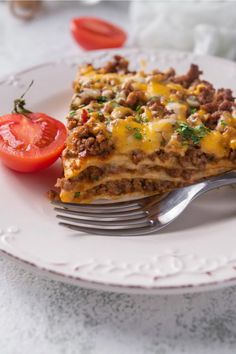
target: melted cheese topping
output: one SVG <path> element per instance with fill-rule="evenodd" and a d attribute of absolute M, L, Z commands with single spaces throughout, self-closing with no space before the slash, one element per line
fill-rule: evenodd
<path fill-rule="evenodd" d="M 148 87 L 146 83 L 139 82 L 135 82 L 134 84 L 133 82 L 133 88 L 136 90 L 140 90 L 146 92 Z"/>
<path fill-rule="evenodd" d="M 201 148 L 203 152 L 210 154 L 214 154 L 216 157 L 221 158 L 227 155 L 227 150 L 224 145 L 224 141 L 222 135 L 217 131 L 212 131 L 203 138 L 201 142 Z"/>
<path fill-rule="evenodd" d="M 161 144 L 162 138 L 160 131 L 154 128 L 153 124 L 156 124 L 152 122 L 145 124 L 141 124 L 134 121 L 130 116 L 127 119 L 115 121 L 113 125 L 112 134 L 113 139 L 115 143 L 117 150 L 121 153 L 126 153 L 130 152 L 134 150 L 141 150 L 148 154 L 159 149 Z"/>
<path fill-rule="evenodd" d="M 157 82 L 153 80 L 149 83 L 149 84 L 147 88 L 147 92 L 151 97 L 154 96 L 160 96 L 169 97 L 170 93 L 170 90 L 168 86 L 164 84 Z"/>
<path fill-rule="evenodd" d="M 177 116 L 177 120 L 182 121 L 186 121 L 186 116 L 188 108 L 188 106 L 186 104 L 177 102 L 170 102 L 165 106 L 171 111 L 173 110 L 174 112 Z"/>
<path fill-rule="evenodd" d="M 230 142 L 230 148 L 233 148 L 231 149 L 236 150 L 236 137 L 235 139 L 231 139 Z"/>
<path fill-rule="evenodd" d="M 79 82 L 83 85 L 92 80 L 93 86 L 98 85 L 102 88 L 106 87 L 106 90 L 113 89 L 118 85 L 122 85 L 117 92 L 119 95 L 125 84 L 131 84 L 133 90 L 141 91 L 146 95 L 147 99 L 154 97 L 159 97 L 161 102 L 170 113 L 163 119 L 156 114 L 154 115 L 150 107 L 144 106 L 140 115 L 141 122 L 136 118 L 135 113 L 131 108 L 121 105 L 113 108 L 111 113 L 103 112 L 106 119 L 112 119 L 106 126 L 107 131 L 110 133 L 116 149 L 120 154 L 125 154 L 137 149 L 149 154 L 161 148 L 167 151 L 174 151 L 183 155 L 187 149 L 186 144 L 182 144 L 181 140 L 176 132 L 177 123 L 184 123 L 189 125 L 194 128 L 198 127 L 206 121 L 207 114 L 202 108 L 198 109 L 196 114 L 192 117 L 189 112 L 190 108 L 187 102 L 182 101 L 175 92 L 176 91 L 184 95 L 198 95 L 205 86 L 204 82 L 186 89 L 182 85 L 169 82 L 161 82 L 161 75 L 156 74 L 151 77 L 142 72 L 125 74 L 109 73 L 99 73 L 93 67 L 88 65 L 81 70 L 78 77 Z M 203 152 L 214 155 L 218 158 L 222 158 L 228 155 L 229 149 L 236 149 L 236 119 L 229 113 L 223 117 L 225 125 L 229 126 L 231 130 L 227 130 L 224 125 L 218 124 L 216 129 L 206 133 L 205 137 L 201 137 L 200 146 Z M 99 115 L 92 114 L 95 118 L 99 119 Z M 98 129 L 102 128 L 98 123 Z M 114 79 L 114 83 L 109 82 Z"/>

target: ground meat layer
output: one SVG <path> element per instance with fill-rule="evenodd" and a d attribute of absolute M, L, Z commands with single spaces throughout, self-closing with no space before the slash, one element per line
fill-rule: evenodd
<path fill-rule="evenodd" d="M 136 179 L 123 179 L 114 181 L 110 181 L 104 184 L 101 184 L 87 191 L 86 196 L 97 196 L 105 194 L 111 196 L 118 196 L 132 193 L 139 192 L 146 194 L 155 192 L 158 194 L 162 194 L 172 189 L 181 187 L 184 184 L 180 183 L 175 183 L 167 181 L 159 181 L 148 179 L 142 179 L 138 178 Z"/>
<path fill-rule="evenodd" d="M 87 182 L 92 183 L 100 180 L 108 175 L 118 175 L 121 173 L 139 173 L 139 168 L 138 164 L 141 164 L 141 168 L 143 173 L 163 171 L 171 177 L 181 177 L 185 182 L 192 178 L 197 170 L 202 170 L 203 172 L 209 162 L 213 168 L 215 162 L 216 166 L 218 161 L 213 155 L 203 153 L 199 148 L 192 148 L 187 151 L 185 155 L 181 156 L 173 152 L 168 153 L 163 150 L 158 151 L 148 156 L 140 151 L 134 151 L 130 156 L 131 161 L 137 165 L 137 169 L 133 170 L 125 167 L 126 165 L 120 166 L 109 164 L 105 164 L 100 167 L 94 166 L 90 166 L 81 172 L 76 178 L 73 179 L 59 178 L 56 186 L 68 190 L 72 190 L 75 183 L 80 182 L 82 183 Z M 159 165 L 155 165 L 155 160 L 157 157 L 164 163 L 171 159 L 171 168 L 164 167 Z M 236 151 L 230 151 L 229 160 L 236 164 Z M 142 161 L 147 158 L 153 162 L 153 166 L 142 164 Z"/>
<path fill-rule="evenodd" d="M 70 179 L 62 178 L 58 179 L 56 186 L 68 191 L 73 190 L 78 183 L 92 183 L 98 181 L 103 178 L 109 175 L 114 175 L 119 176 L 119 174 L 126 173 L 143 175 L 150 172 L 153 173 L 157 173 L 163 171 L 168 175 L 173 178 L 177 178 L 181 177 L 185 182 L 189 181 L 195 170 L 171 168 L 173 169 L 164 169 L 159 166 L 149 167 L 142 166 L 142 172 L 137 170 L 137 171 L 127 169 L 122 166 L 113 167 L 108 165 L 108 166 L 104 168 L 100 168 L 95 166 L 91 166 L 84 170 L 78 177 L 74 179 Z"/>

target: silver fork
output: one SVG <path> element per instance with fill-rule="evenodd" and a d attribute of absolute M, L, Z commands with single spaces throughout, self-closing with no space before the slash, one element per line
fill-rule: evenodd
<path fill-rule="evenodd" d="M 207 192 L 216 188 L 236 183 L 236 172 L 232 171 L 220 176 L 210 178 L 199 183 L 172 191 L 164 198 L 160 200 L 160 197 L 154 196 L 132 201 L 106 204 L 81 204 L 65 203 L 53 201 L 57 215 L 60 220 L 59 224 L 72 230 L 106 236 L 141 236 L 156 232 L 165 227 L 177 218 L 194 199 Z"/>

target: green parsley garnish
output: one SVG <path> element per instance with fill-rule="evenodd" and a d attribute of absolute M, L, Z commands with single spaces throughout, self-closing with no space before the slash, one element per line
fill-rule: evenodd
<path fill-rule="evenodd" d="M 142 121 L 142 117 L 139 115 L 135 115 L 134 120 L 139 123 L 143 122 Z"/>
<path fill-rule="evenodd" d="M 197 108 L 192 108 L 194 107 L 190 108 L 190 114 L 193 114 L 197 112 Z"/>
<path fill-rule="evenodd" d="M 134 138 L 138 140 L 142 140 L 143 136 L 142 133 L 141 133 L 139 128 L 134 128 L 134 135 L 133 133 Z"/>
<path fill-rule="evenodd" d="M 97 100 L 99 103 L 104 103 L 108 101 L 108 98 L 104 96 L 99 96 Z"/>
<path fill-rule="evenodd" d="M 142 140 L 143 136 L 141 133 L 142 132 L 137 132 L 139 131 L 135 132 L 133 136 L 134 136 L 134 138 L 138 140 Z"/>
<path fill-rule="evenodd" d="M 139 123 L 144 123 L 148 122 L 148 119 L 145 117 L 140 116 L 142 115 L 137 114 L 136 116 L 135 114 L 134 120 Z"/>
<path fill-rule="evenodd" d="M 141 108 L 141 105 L 138 105 L 136 108 L 136 112 L 139 112 Z"/>
<path fill-rule="evenodd" d="M 177 128 L 176 131 L 182 138 L 183 142 L 191 142 L 195 145 L 198 145 L 203 137 L 209 133 L 211 131 L 207 127 L 202 124 L 195 127 L 192 127 L 185 123 L 179 123 Z"/>
<path fill-rule="evenodd" d="M 114 106 L 114 108 L 119 106 L 121 105 L 117 102 L 116 101 L 112 101 L 111 103 L 113 108 Z"/>
<path fill-rule="evenodd" d="M 94 112 L 94 110 L 90 108 L 89 108 L 86 110 L 90 113 Z"/>
<path fill-rule="evenodd" d="M 126 129 L 130 131 L 134 130 L 133 129 L 130 125 L 126 125 Z"/>
<path fill-rule="evenodd" d="M 76 114 L 76 111 L 73 110 L 69 112 L 69 116 L 72 117 Z"/>
<path fill-rule="evenodd" d="M 75 192 L 74 197 L 75 198 L 81 197 L 80 196 L 80 192 Z"/>
<path fill-rule="evenodd" d="M 140 133 L 140 129 L 135 127 L 134 129 L 132 126 L 128 125 L 126 125 L 126 129 L 129 131 L 133 132 L 133 134 L 134 138 L 138 140 L 142 140 L 143 138 L 143 136 L 141 132 Z"/>
<path fill-rule="evenodd" d="M 220 124 L 224 127 L 228 125 L 226 121 L 222 120 L 220 120 Z"/>

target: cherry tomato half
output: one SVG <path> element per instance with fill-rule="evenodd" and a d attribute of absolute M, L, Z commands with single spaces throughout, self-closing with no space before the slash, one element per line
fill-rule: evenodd
<path fill-rule="evenodd" d="M 101 49 L 106 48 L 115 48 L 122 47 L 127 37 L 126 33 L 122 29 L 117 26 L 110 23 L 104 20 L 92 17 L 81 17 L 72 19 L 71 24 L 71 31 L 74 38 L 79 45 L 83 48 L 87 50 Z"/>
<path fill-rule="evenodd" d="M 26 114 L 16 113 L 5 115 L 0 118 L 0 157 L 5 165 L 14 170 L 22 172 L 33 172 L 50 166 L 60 155 L 64 147 L 67 132 L 65 126 L 60 122 L 50 117 L 43 113 L 30 113 L 32 112 Z"/>

